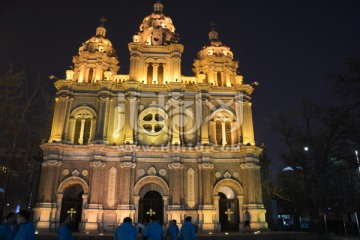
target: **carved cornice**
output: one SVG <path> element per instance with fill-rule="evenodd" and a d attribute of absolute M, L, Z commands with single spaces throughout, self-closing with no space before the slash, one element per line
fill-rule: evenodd
<path fill-rule="evenodd" d="M 244 162 L 240 164 L 240 169 L 260 169 L 260 167 L 257 162 L 252 161 L 250 162 Z"/>
<path fill-rule="evenodd" d="M 171 169 L 176 170 L 180 170 L 184 168 L 184 164 L 178 163 L 170 163 L 169 165 L 168 163 L 168 168 Z"/>
<path fill-rule="evenodd" d="M 42 163 L 42 167 L 59 167 L 63 164 L 62 161 L 56 160 L 48 160 L 43 162 Z"/>
<path fill-rule="evenodd" d="M 206 170 L 212 170 L 214 168 L 214 164 L 210 163 L 202 163 L 198 164 L 199 169 Z"/>
<path fill-rule="evenodd" d="M 93 168 L 97 168 L 104 167 L 106 166 L 106 162 L 98 160 L 94 160 L 90 162 L 90 167 Z"/>
<path fill-rule="evenodd" d="M 128 162 L 124 162 L 120 163 L 120 167 L 123 168 L 135 168 L 136 167 L 136 163 L 130 162 L 126 161 Z"/>

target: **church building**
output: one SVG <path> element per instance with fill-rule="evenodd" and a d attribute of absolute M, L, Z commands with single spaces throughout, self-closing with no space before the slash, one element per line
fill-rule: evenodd
<path fill-rule="evenodd" d="M 61 221 L 69 215 L 73 218 L 72 230 L 82 232 L 112 232 L 128 215 L 135 222 L 144 222 L 147 217 L 155 216 L 165 227 L 169 220 L 176 219 L 180 226 L 188 215 L 202 232 L 241 231 L 244 225 L 244 215 L 250 215 L 251 230 L 267 229 L 261 187 L 259 160 L 263 150 L 255 144 L 253 126 L 251 96 L 254 84 L 246 84 L 238 73 L 238 62 L 233 59 L 233 51 L 219 40 L 218 33 L 213 27 L 209 33 L 207 42 L 199 51 L 193 63 L 194 76 L 183 76 L 181 69 L 181 60 L 184 47 L 181 43 L 171 18 L 163 13 L 163 3 L 157 2 L 153 7 L 153 12 L 144 18 L 128 46 L 130 53 L 130 69 L 127 75 L 118 74 L 120 67 L 116 51 L 107 37 L 103 18 L 94 36 L 82 44 L 73 60 L 73 67 L 66 71 L 66 79 L 56 79 L 55 85 L 57 92 L 50 139 L 41 145 L 44 153 L 41 176 L 34 219 L 37 229 L 44 231 L 56 231 Z M 198 41 L 206 42 L 206 36 Z"/>

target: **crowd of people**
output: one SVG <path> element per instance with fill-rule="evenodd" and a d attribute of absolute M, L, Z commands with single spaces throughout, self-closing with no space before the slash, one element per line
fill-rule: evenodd
<path fill-rule="evenodd" d="M 131 217 L 125 217 L 122 224 L 117 227 L 114 233 L 114 240 L 138 240 L 138 234 L 140 231 L 143 240 L 163 240 L 165 236 L 165 240 L 195 240 L 196 238 L 195 228 L 191 221 L 193 220 L 190 216 L 186 217 L 181 229 L 177 226 L 177 220 L 171 220 L 165 234 L 162 226 L 154 215 L 153 217 L 146 219 L 144 224 L 133 224 Z M 0 226 L 0 240 L 36 240 L 35 228 L 33 223 L 30 219 L 30 211 L 22 210 L 17 214 L 12 212 L 7 215 L 4 224 Z M 58 240 L 74 240 L 69 226 L 72 220 L 69 215 L 61 224 L 58 229 Z"/>
<path fill-rule="evenodd" d="M 34 240 L 38 239 L 36 237 L 34 225 L 32 221 L 30 221 L 30 217 L 31 215 L 29 211 L 25 210 L 21 210 L 18 214 L 12 213 L 14 212 L 9 213 L 6 217 L 6 222 L 2 225 L 0 227 L 0 240 Z"/>

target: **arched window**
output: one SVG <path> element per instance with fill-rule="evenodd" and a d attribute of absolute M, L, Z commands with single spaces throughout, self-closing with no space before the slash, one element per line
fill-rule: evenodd
<path fill-rule="evenodd" d="M 230 112 L 226 110 L 218 110 L 213 114 L 211 122 L 211 138 L 213 142 L 215 144 L 223 146 L 235 144 L 236 143 L 232 141 L 236 135 L 232 135 L 237 133 L 234 128 L 233 130 L 233 126 L 237 126 L 234 124 L 235 118 L 235 116 Z"/>
<path fill-rule="evenodd" d="M 90 68 L 88 78 L 88 83 L 91 83 L 93 78 L 93 68 Z"/>
<path fill-rule="evenodd" d="M 160 63 L 158 69 L 158 84 L 163 84 L 164 72 L 164 68 L 163 63 Z"/>
<path fill-rule="evenodd" d="M 152 63 L 149 63 L 147 69 L 147 84 L 152 84 L 153 76 L 153 67 Z"/>
<path fill-rule="evenodd" d="M 93 109 L 83 106 L 78 108 L 73 111 L 70 117 L 71 119 L 69 129 L 68 129 L 70 137 L 70 141 L 76 144 L 86 144 L 92 141 L 95 129 L 96 123 L 96 114 Z"/>
<path fill-rule="evenodd" d="M 217 72 L 217 82 L 218 86 L 222 86 L 222 79 L 221 72 Z"/>

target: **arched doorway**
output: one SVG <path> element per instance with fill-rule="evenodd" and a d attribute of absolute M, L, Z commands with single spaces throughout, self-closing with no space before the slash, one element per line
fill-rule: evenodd
<path fill-rule="evenodd" d="M 220 187 L 219 192 L 219 219 L 221 227 L 221 231 L 223 232 L 228 231 L 239 231 L 239 220 L 240 222 L 239 213 L 239 204 L 238 199 L 233 195 L 235 195 L 231 188 L 227 187 Z"/>
<path fill-rule="evenodd" d="M 79 225 L 81 221 L 82 209 L 82 203 L 83 201 L 82 196 L 84 192 L 84 191 L 83 187 L 79 184 L 74 184 L 64 189 L 63 194 L 60 217 L 60 222 L 63 222 L 65 218 L 69 215 L 71 215 L 73 220 L 70 226 L 71 231 L 78 232 L 79 230 Z"/>
<path fill-rule="evenodd" d="M 144 196 L 140 198 L 139 203 L 138 220 L 141 224 L 145 222 L 145 218 L 155 216 L 158 220 L 160 224 L 162 224 L 164 220 L 164 202 L 162 196 L 159 192 L 155 191 L 148 191 Z"/>

